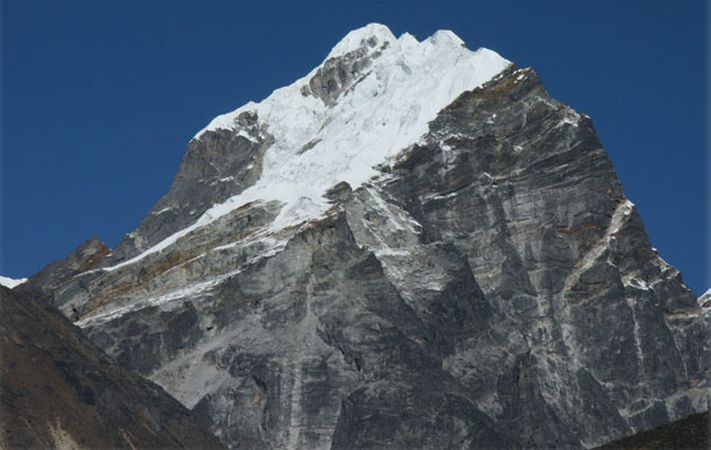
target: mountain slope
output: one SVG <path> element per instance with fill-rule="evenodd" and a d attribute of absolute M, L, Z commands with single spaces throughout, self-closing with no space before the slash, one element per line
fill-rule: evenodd
<path fill-rule="evenodd" d="M 2 366 L 0 374 L 0 447 L 7 448 L 223 448 L 214 436 L 196 424 L 195 417 L 157 386 L 135 375 L 114 367 L 61 315 L 34 298 L 0 287 L 0 318 Z"/>
<path fill-rule="evenodd" d="M 626 438 L 602 446 L 599 450 L 620 450 L 624 449 L 651 450 L 657 449 L 662 450 L 666 449 L 687 450 L 708 450 L 711 446 L 711 440 L 709 412 L 692 415 L 684 419 Z"/>
<path fill-rule="evenodd" d="M 270 448 L 377 447 L 424 448 L 590 447 L 706 409 L 708 398 L 708 308 L 702 308 L 679 276 L 651 247 L 635 207 L 627 198 L 589 119 L 550 98 L 532 69 L 519 69 L 489 50 L 468 51 L 452 32 L 439 32 L 420 43 L 407 34 L 396 39 L 384 26 L 371 25 L 350 33 L 316 70 L 258 104 L 251 103 L 217 119 L 193 138 L 171 189 L 142 222 L 99 267 L 78 274 L 51 291 L 50 298 L 119 364 L 148 376 L 200 416 L 224 443 L 235 448 L 247 438 L 253 445 Z"/>
<path fill-rule="evenodd" d="M 24 283 L 24 282 L 28 280 L 24 278 L 20 279 L 14 279 L 2 276 L 0 276 L 0 285 L 4 286 L 11 289 Z"/>

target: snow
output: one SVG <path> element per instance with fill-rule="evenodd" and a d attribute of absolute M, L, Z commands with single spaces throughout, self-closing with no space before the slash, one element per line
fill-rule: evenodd
<path fill-rule="evenodd" d="M 381 24 L 372 23 L 350 32 L 331 50 L 326 59 L 334 58 L 340 56 L 357 49 L 361 46 L 362 41 L 370 38 L 375 37 L 380 44 L 386 43 L 393 43 L 396 39 L 388 27 Z"/>
<path fill-rule="evenodd" d="M 240 130 L 238 133 L 238 136 L 240 136 L 252 142 L 257 143 L 259 142 L 256 138 L 252 136 L 244 130 Z"/>
<path fill-rule="evenodd" d="M 261 178 L 252 187 L 220 204 L 213 205 L 192 225 L 167 238 L 135 258 L 112 268 L 131 263 L 167 247 L 181 237 L 250 202 L 276 200 L 283 203 L 279 216 L 271 225 L 272 231 L 320 217 L 330 205 L 323 195 L 327 189 L 344 180 L 355 188 L 375 174 L 374 166 L 394 157 L 402 150 L 419 141 L 438 112 L 451 103 L 462 93 L 480 86 L 509 66 L 510 62 L 489 49 L 470 51 L 463 46 L 463 41 L 451 31 L 440 31 L 420 42 L 407 33 L 396 39 L 385 25 L 371 24 L 351 32 L 331 50 L 327 58 L 337 57 L 360 47 L 363 41 L 373 37 L 379 42 L 371 50 L 381 52 L 369 68 L 366 76 L 333 104 L 327 105 L 318 97 L 302 94 L 302 90 L 317 71 L 318 67 L 305 77 L 284 88 L 278 89 L 260 103 L 250 102 L 232 112 L 218 116 L 196 135 L 197 140 L 206 130 L 235 129 L 235 118 L 245 111 L 256 113 L 261 126 L 274 137 L 274 143 L 265 153 Z M 317 143 L 306 152 L 300 152 L 304 145 L 313 142 Z"/>
<path fill-rule="evenodd" d="M 455 191 L 447 194 L 439 194 L 432 197 L 435 200 L 440 200 L 449 199 L 457 196 L 459 192 Z"/>
<path fill-rule="evenodd" d="M 163 208 L 150 214 L 154 215 L 160 215 L 174 209 L 173 205 L 168 207 Z"/>
<path fill-rule="evenodd" d="M 564 116 L 559 125 L 567 124 L 577 128 L 581 119 L 581 116 L 571 108 L 566 107 L 565 111 Z"/>
<path fill-rule="evenodd" d="M 4 286 L 10 289 L 12 289 L 21 284 L 25 283 L 27 280 L 27 278 L 15 279 L 7 277 L 1 276 L 0 277 L 0 285 Z"/>
<path fill-rule="evenodd" d="M 641 290 L 645 290 L 647 291 L 651 290 L 651 289 L 647 282 L 643 280 L 633 277 L 630 278 L 626 280 L 623 280 L 623 282 L 626 286 L 630 286 Z"/>

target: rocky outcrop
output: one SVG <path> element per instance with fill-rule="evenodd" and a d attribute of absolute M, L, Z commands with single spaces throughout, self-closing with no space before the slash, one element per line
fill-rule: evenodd
<path fill-rule="evenodd" d="M 381 42 L 375 35 L 363 40 L 361 45 L 345 54 L 328 58 L 310 79 L 308 84 L 302 88 L 302 94 L 307 95 L 312 95 L 319 98 L 327 105 L 333 105 L 339 97 L 346 94 L 349 89 L 369 75 L 372 60 L 378 57 L 383 49 L 388 48 L 389 42 Z"/>
<path fill-rule="evenodd" d="M 588 448 L 708 409 L 709 309 L 701 306 L 674 270 L 653 251 L 635 206 L 627 198 L 589 118 L 550 98 L 534 71 L 510 66 L 484 85 L 463 92 L 430 122 L 426 134 L 392 158 L 386 158 L 363 184 L 336 183 L 326 194 L 330 207 L 316 217 L 279 227 L 284 202 L 258 198 L 200 221 L 181 209 L 181 219 L 166 222 L 168 239 L 151 238 L 107 263 L 101 269 L 79 274 L 54 291 L 57 304 L 71 305 L 84 332 L 122 366 L 148 376 L 187 407 L 229 447 L 298 448 Z M 334 54 L 299 85 L 303 97 L 326 105 L 352 101 L 356 91 L 376 77 L 386 86 L 397 76 L 380 71 L 371 75 L 372 61 L 394 45 L 429 53 L 445 40 L 449 50 L 462 47 L 452 34 L 441 32 L 423 44 L 395 43 L 379 27 L 376 39 L 356 39 L 356 48 Z M 242 124 L 205 131 L 190 143 L 190 150 L 214 142 L 210 155 L 185 159 L 179 173 L 199 173 L 213 153 L 224 156 L 223 166 L 238 172 L 263 150 L 229 147 L 243 132 Z M 225 199 L 203 183 L 178 175 L 169 195 L 188 191 L 204 211 Z M 329 118 L 293 152 L 310 153 L 333 118 Z M 136 233 L 145 237 L 154 219 L 151 213 Z M 403 127 L 419 113 L 415 107 L 401 118 Z M 278 128 L 257 118 L 259 130 Z"/>
<path fill-rule="evenodd" d="M 2 364 L 0 375 L 0 448 L 17 448 L 224 448 L 214 436 L 197 424 L 194 415 L 154 384 L 136 375 L 112 366 L 102 353 L 94 348 L 68 320 L 36 298 L 0 287 L 0 319 Z"/>
<path fill-rule="evenodd" d="M 70 282 L 73 277 L 100 267 L 111 253 L 111 249 L 98 239 L 94 237 L 79 246 L 64 259 L 56 261 L 48 265 L 26 282 L 18 286 L 17 290 L 24 293 L 45 298 L 53 302 L 55 298 L 60 296 L 57 291 L 63 286 Z"/>

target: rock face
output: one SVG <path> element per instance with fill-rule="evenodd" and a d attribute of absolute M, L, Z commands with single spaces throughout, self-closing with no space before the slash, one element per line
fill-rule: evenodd
<path fill-rule="evenodd" d="M 709 394 L 709 309 L 701 307 L 675 270 L 654 253 L 634 204 L 628 201 L 588 118 L 551 99 L 531 69 L 519 69 L 489 51 L 469 52 L 451 32 L 439 32 L 420 44 L 407 34 L 396 40 L 385 27 L 372 25 L 349 34 L 311 74 L 259 104 L 250 104 L 216 120 L 193 140 L 170 192 L 98 270 L 80 273 L 53 290 L 53 301 L 74 318 L 91 339 L 121 365 L 151 378 L 192 411 L 229 447 L 300 448 L 570 448 L 594 446 L 707 409 Z M 264 179 L 274 183 L 283 196 L 269 194 Z M 330 188 L 314 196 L 310 184 Z M 383 149 L 376 168 L 369 168 L 379 148 Z"/>
<path fill-rule="evenodd" d="M 28 295 L 44 299 L 58 307 L 70 319 L 78 319 L 78 313 L 71 302 L 67 303 L 57 303 L 58 299 L 71 297 L 71 293 L 65 294 L 61 289 L 67 285 L 71 285 L 71 281 L 75 276 L 89 272 L 101 266 L 111 253 L 111 249 L 102 242 L 96 238 L 91 238 L 77 248 L 68 256 L 64 259 L 51 263 L 26 282 L 18 286 L 16 290 Z"/>
<path fill-rule="evenodd" d="M 150 211 L 137 230 L 127 236 L 119 245 L 110 260 L 122 260 L 135 255 L 195 221 L 199 217 L 213 204 L 222 202 L 239 193 L 256 181 L 261 173 L 262 158 L 266 150 L 273 142 L 271 136 L 261 127 L 255 114 L 244 112 L 234 122 L 240 126 L 240 133 L 235 133 L 224 130 L 216 130 L 206 135 L 201 140 L 191 140 L 187 151 L 171 189 Z"/>
<path fill-rule="evenodd" d="M 0 287 L 0 320 L 2 365 L 0 371 L 0 447 L 9 448 L 224 448 L 217 439 L 199 425 L 192 414 L 160 388 L 136 375 L 114 367 L 66 318 L 37 299 Z"/>

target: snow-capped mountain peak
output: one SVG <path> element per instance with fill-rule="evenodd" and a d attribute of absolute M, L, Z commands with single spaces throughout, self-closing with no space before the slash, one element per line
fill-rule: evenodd
<path fill-rule="evenodd" d="M 321 216 L 330 205 L 323 196 L 328 189 L 340 182 L 347 182 L 355 189 L 375 174 L 375 167 L 418 141 L 428 130 L 428 125 L 440 111 L 464 92 L 481 86 L 510 65 L 509 61 L 488 49 L 468 50 L 458 36 L 451 31 L 441 30 L 421 42 L 406 32 L 397 39 L 385 25 L 369 24 L 346 35 L 331 51 L 325 60 L 307 75 L 288 86 L 276 90 L 260 103 L 249 102 L 233 111 L 216 117 L 193 137 L 199 140 L 209 131 L 230 130 L 248 139 L 259 140 L 267 132 L 274 141 L 263 157 L 261 175 L 255 184 L 240 193 L 210 207 L 191 225 L 167 237 L 119 266 L 125 265 L 165 248 L 181 237 L 250 202 L 275 200 L 282 203 L 281 213 L 269 228 L 274 231 Z M 240 120 L 244 113 L 257 117 L 260 131 L 241 129 Z"/>
<path fill-rule="evenodd" d="M 229 113 L 218 116 L 194 137 L 201 140 L 205 133 L 222 129 L 232 130 L 250 138 L 247 130 L 240 130 L 239 118 L 244 112 L 256 116 L 262 129 L 271 135 L 273 143 L 264 156 L 261 176 L 253 186 L 221 203 L 214 205 L 190 226 L 166 238 L 132 260 L 163 249 L 181 237 L 250 202 L 276 200 L 283 203 L 280 215 L 271 225 L 272 231 L 318 217 L 329 207 L 322 194 L 341 181 L 357 187 L 375 174 L 374 166 L 387 160 L 418 141 L 428 130 L 428 125 L 442 109 L 464 92 L 480 86 L 509 66 L 510 62 L 489 49 L 469 50 L 452 31 L 439 31 L 421 42 L 408 33 L 396 38 L 385 25 L 371 24 L 347 34 L 331 51 L 322 64 L 289 86 L 276 90 L 260 103 L 250 102 Z"/>

